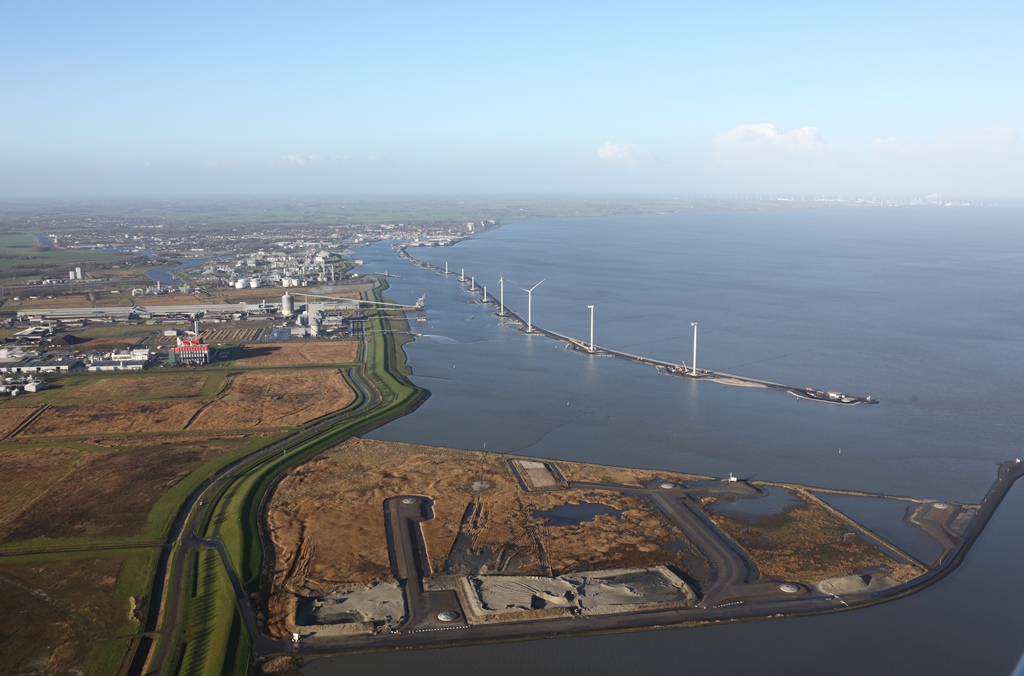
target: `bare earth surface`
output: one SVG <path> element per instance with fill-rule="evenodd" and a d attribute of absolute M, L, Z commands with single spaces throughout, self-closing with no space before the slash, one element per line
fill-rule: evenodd
<path fill-rule="evenodd" d="M 280 366 L 354 363 L 358 356 L 361 342 L 353 340 L 334 340 L 329 342 L 302 342 L 266 343 L 247 345 L 242 351 L 236 363 L 243 366 Z"/>
<path fill-rule="evenodd" d="M 138 376 L 107 379 L 78 388 L 68 388 L 68 403 L 53 404 L 14 438 L 120 433 L 171 432 L 186 430 L 229 430 L 245 428 L 295 426 L 344 407 L 354 400 L 354 393 L 338 371 L 327 369 L 291 369 L 287 371 L 266 370 L 243 372 L 230 376 L 226 388 L 213 399 L 175 399 L 182 392 L 198 392 L 206 382 L 206 376 Z M 7 411 L 19 411 L 8 419 L 9 430 L 13 430 L 27 415 L 24 409 L 0 409 L 0 417 Z M 124 390 L 131 395 L 122 396 Z"/>
<path fill-rule="evenodd" d="M 384 526 L 384 499 L 400 495 L 424 495 L 433 501 L 434 519 L 420 524 L 433 574 L 504 573 L 547 575 L 583 570 L 621 568 L 662 564 L 684 566 L 687 553 L 685 540 L 663 516 L 642 499 L 592 491 L 524 493 L 501 455 L 355 438 L 294 469 L 280 481 L 268 504 L 266 523 L 274 547 L 273 594 L 269 600 L 272 628 L 281 635 L 293 630 L 290 619 L 295 607 L 295 596 L 318 596 L 354 583 L 373 583 L 392 579 Z M 575 526 L 555 526 L 534 512 L 579 502 L 597 502 L 623 512 L 620 517 L 600 516 Z M 678 548 L 664 547 L 669 542 L 682 543 Z"/>
<path fill-rule="evenodd" d="M 806 487 L 721 480 L 682 474 L 535 459 L 354 438 L 287 472 L 268 498 L 264 520 L 273 550 L 269 562 L 268 622 L 271 632 L 281 637 L 314 623 L 317 631 L 373 631 L 372 619 L 391 627 L 398 618 L 392 609 L 386 612 L 382 584 L 393 583 L 384 520 L 384 501 L 402 495 L 429 499 L 433 518 L 419 523 L 428 564 L 423 583 L 427 589 L 455 589 L 472 622 L 500 622 L 588 613 L 624 612 L 650 603 L 678 607 L 693 604 L 723 562 L 707 560 L 648 495 L 616 486 L 672 490 L 685 483 L 686 503 L 703 510 L 722 532 L 717 537 L 734 539 L 756 567 L 750 580 L 798 582 L 827 591 L 882 589 L 924 574 L 925 567 L 897 560 L 875 545 L 862 527 L 812 495 Z M 325 625 L 333 615 L 340 624 Z"/>
<path fill-rule="evenodd" d="M 106 453 L 65 451 L 64 455 L 74 463 L 65 468 L 53 469 L 48 475 L 39 470 L 41 478 L 32 484 L 22 483 L 22 491 L 34 487 L 31 502 L 15 512 L 0 528 L 3 542 L 23 541 L 39 537 L 55 538 L 124 535 L 134 535 L 141 531 L 154 504 L 167 490 L 207 461 L 245 443 L 246 439 L 196 441 L 187 445 L 170 443 Z M 0 457 L 9 457 L 19 451 L 5 448 Z"/>
<path fill-rule="evenodd" d="M 0 593 L 5 611 L 0 616 L 0 674 L 82 674 L 110 637 L 126 636 L 137 630 L 138 625 L 129 618 L 129 602 L 127 598 L 115 599 L 115 589 L 122 562 L 117 558 L 58 561 L 34 564 L 9 564 L 0 566 Z"/>
<path fill-rule="evenodd" d="M 323 369 L 297 369 L 285 371 L 249 371 L 232 376 L 226 390 L 215 400 L 203 409 L 189 425 L 189 429 L 230 429 L 252 427 L 298 425 L 346 406 L 354 400 L 355 394 L 338 371 Z"/>
<path fill-rule="evenodd" d="M 760 571 L 762 579 L 814 583 L 831 578 L 840 578 L 858 570 L 877 568 L 885 571 L 887 577 L 897 581 L 906 581 L 923 574 L 924 568 L 898 563 L 856 534 L 857 527 L 852 521 L 805 491 L 800 491 L 803 503 L 785 509 L 782 513 L 763 516 L 750 520 L 727 518 L 711 513 L 710 518 L 745 549 Z"/>
<path fill-rule="evenodd" d="M 30 415 L 36 411 L 36 407 L 18 408 L 14 408 L 0 407 L 0 439 L 9 434 Z"/>
<path fill-rule="evenodd" d="M 192 400 L 188 401 L 99 401 L 87 403 L 52 406 L 26 428 L 18 437 L 80 434 L 146 432 L 157 431 L 164 432 L 184 429 L 187 424 L 203 405 L 203 401 Z"/>
<path fill-rule="evenodd" d="M 64 477 L 76 470 L 86 459 L 85 453 L 76 449 L 55 447 L 44 449 L 33 447 L 23 448 L 5 447 L 0 449 L 0 541 L 2 541 L 11 521 L 34 501 L 47 492 Z"/>
<path fill-rule="evenodd" d="M 183 397 L 194 395 L 201 391 L 207 380 L 207 376 L 197 375 L 145 376 L 134 375 L 129 377 L 107 378 L 80 387 L 66 388 L 69 398 L 82 399 L 107 398 L 128 398 Z"/>

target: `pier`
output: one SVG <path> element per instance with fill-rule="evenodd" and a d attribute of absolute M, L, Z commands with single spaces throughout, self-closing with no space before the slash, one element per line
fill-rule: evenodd
<path fill-rule="evenodd" d="M 505 305 L 485 290 L 476 287 L 467 291 L 480 295 L 483 303 L 501 307 L 504 313 L 498 316 L 510 318 L 521 326 L 524 332 L 545 336 L 564 343 L 568 349 L 592 355 L 609 356 L 654 367 L 661 373 L 676 377 L 697 380 L 705 380 L 731 386 L 770 389 L 784 392 L 800 399 L 841 405 L 874 404 L 879 402 L 871 397 L 850 396 L 841 393 L 796 387 L 740 375 L 709 370 L 688 368 L 683 364 L 666 361 L 591 344 L 564 334 L 538 326 Z M 419 267 L 436 271 L 443 275 L 459 277 L 460 285 L 464 281 L 463 276 L 415 258 L 408 253 L 404 244 L 394 248 L 403 259 Z"/>

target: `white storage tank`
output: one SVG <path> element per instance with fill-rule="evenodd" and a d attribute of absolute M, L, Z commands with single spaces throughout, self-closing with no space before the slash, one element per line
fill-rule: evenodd
<path fill-rule="evenodd" d="M 238 289 L 242 289 L 248 287 L 248 279 L 244 278 L 239 278 L 241 279 L 236 280 L 234 284 L 234 288 Z"/>
<path fill-rule="evenodd" d="M 294 296 L 290 293 L 285 293 L 281 299 L 281 311 L 283 316 L 292 316 L 294 313 Z"/>
<path fill-rule="evenodd" d="M 249 280 L 249 284 L 250 288 L 259 288 L 260 286 L 260 279 L 254 277 Z"/>

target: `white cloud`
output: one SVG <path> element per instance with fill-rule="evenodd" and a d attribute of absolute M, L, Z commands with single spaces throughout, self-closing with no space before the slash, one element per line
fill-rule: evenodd
<path fill-rule="evenodd" d="M 631 165 L 644 161 L 650 158 L 650 154 L 642 150 L 632 143 L 616 143 L 608 141 L 604 143 L 597 151 L 596 157 L 603 161 L 621 163 Z"/>
<path fill-rule="evenodd" d="M 756 124 L 742 124 L 716 136 L 713 143 L 719 150 L 747 152 L 751 151 L 781 153 L 793 155 L 806 154 L 819 154 L 828 152 L 832 148 L 822 139 L 819 128 L 806 126 L 785 132 L 780 131 L 773 123 L 758 123 Z"/>
<path fill-rule="evenodd" d="M 816 191 L 829 186 L 837 173 L 839 158 L 832 146 L 826 142 L 817 127 L 805 126 L 784 132 L 770 122 L 739 125 L 714 137 L 710 143 L 714 162 L 710 172 L 715 182 L 740 190 L 784 190 Z"/>
<path fill-rule="evenodd" d="M 286 166 L 295 166 L 302 167 L 313 166 L 321 163 L 325 159 L 320 155 L 315 154 L 311 155 L 305 155 L 296 153 L 288 154 L 282 156 L 279 161 Z"/>

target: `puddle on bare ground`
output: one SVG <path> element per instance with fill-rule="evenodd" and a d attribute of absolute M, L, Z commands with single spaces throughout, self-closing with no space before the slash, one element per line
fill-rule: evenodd
<path fill-rule="evenodd" d="M 538 519 L 547 519 L 543 526 L 576 526 L 587 521 L 592 521 L 598 516 L 609 515 L 617 517 L 622 516 L 622 511 L 607 505 L 598 503 L 590 503 L 585 501 L 577 504 L 564 504 L 548 510 L 537 510 L 533 512 L 533 516 Z"/>
<path fill-rule="evenodd" d="M 739 519 L 750 522 L 755 522 L 761 518 L 781 514 L 788 508 L 806 504 L 803 500 L 788 489 L 774 486 L 763 488 L 761 494 L 756 497 L 736 497 L 732 496 L 720 498 L 709 507 L 711 512 L 728 518 Z"/>

